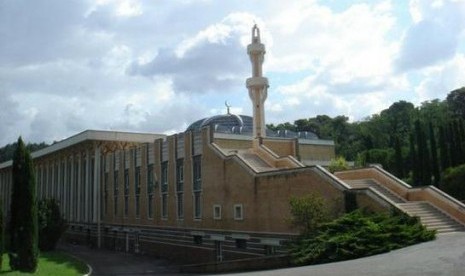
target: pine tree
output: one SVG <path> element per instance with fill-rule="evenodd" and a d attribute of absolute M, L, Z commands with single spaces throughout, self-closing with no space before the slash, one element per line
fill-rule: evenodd
<path fill-rule="evenodd" d="M 38 251 L 38 223 L 36 193 L 35 180 L 32 159 L 21 138 L 19 136 L 17 147 L 14 154 L 13 163 L 13 181 L 11 205 L 10 244 L 10 251 L 9 253 L 11 269 L 23 272 L 33 272 L 37 269 Z"/>

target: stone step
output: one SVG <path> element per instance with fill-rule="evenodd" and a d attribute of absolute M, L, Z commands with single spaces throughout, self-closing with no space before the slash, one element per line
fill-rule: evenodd
<path fill-rule="evenodd" d="M 345 180 L 346 183 L 353 188 L 363 188 L 370 187 L 374 189 L 388 198 L 394 202 L 399 203 L 404 202 L 404 200 L 396 194 L 390 190 L 371 179 L 359 179 L 357 180 Z"/>

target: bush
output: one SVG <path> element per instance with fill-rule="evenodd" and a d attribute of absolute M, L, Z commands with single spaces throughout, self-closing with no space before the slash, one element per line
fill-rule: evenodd
<path fill-rule="evenodd" d="M 465 164 L 458 166 L 449 168 L 445 171 L 442 185 L 442 189 L 447 193 L 456 198 L 460 200 L 465 200 Z"/>
<path fill-rule="evenodd" d="M 319 224 L 323 222 L 328 221 L 330 216 L 328 208 L 326 203 L 323 197 L 311 194 L 298 198 L 293 196 L 290 200 L 291 212 L 292 217 L 291 221 L 293 225 L 299 229 L 301 234 L 305 235 L 310 233 L 316 229 Z"/>
<path fill-rule="evenodd" d="M 60 212 L 60 208 L 58 202 L 54 199 L 44 199 L 39 202 L 39 209 L 38 213 L 39 217 L 39 249 L 42 251 L 50 251 L 55 249 L 56 245 L 60 238 L 67 228 L 67 222 L 62 216 Z"/>
<path fill-rule="evenodd" d="M 428 230 L 420 223 L 418 218 L 413 218 L 403 214 L 366 214 L 359 210 L 356 210 L 337 219 L 331 222 L 320 225 L 314 233 L 302 236 L 291 244 L 290 252 L 293 263 L 300 265 L 323 263 L 346 260 L 368 256 L 385 252 L 421 242 L 431 240 L 435 238 L 435 231 Z"/>
<path fill-rule="evenodd" d="M 340 156 L 335 159 L 332 159 L 329 166 L 329 170 L 332 174 L 333 173 L 336 171 L 340 171 L 349 169 L 349 166 L 345 158 L 341 156 Z"/>

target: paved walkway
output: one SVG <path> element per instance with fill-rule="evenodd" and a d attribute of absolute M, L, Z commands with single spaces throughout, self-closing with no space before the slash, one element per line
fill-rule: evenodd
<path fill-rule="evenodd" d="M 465 232 L 457 232 L 448 234 L 439 235 L 436 240 L 412 246 L 382 254 L 354 260 L 327 264 L 300 267 L 239 274 L 228 274 L 231 275 L 250 275 L 254 276 L 267 275 L 316 275 L 321 276 L 352 275 L 363 276 L 367 275 L 386 276 L 402 275 L 415 276 L 432 276 L 440 275 L 461 276 L 465 275 Z"/>
<path fill-rule="evenodd" d="M 72 255 L 86 262 L 92 269 L 91 276 L 112 275 L 179 275 L 177 267 L 164 260 L 158 259 L 152 256 L 143 256 L 101 249 L 91 249 L 85 246 L 78 245 L 60 244 L 59 249 L 63 250 Z"/>
<path fill-rule="evenodd" d="M 379 255 L 348 261 L 319 265 L 253 272 L 227 275 L 250 275 L 254 276 L 269 275 L 316 275 L 320 276 L 351 275 L 363 276 L 368 275 L 384 276 L 399 275 L 419 275 L 442 275 L 461 276 L 465 275 L 465 232 L 440 235 L 436 240 L 416 245 Z M 62 249 L 87 262 L 92 266 L 94 275 L 178 275 L 176 267 L 165 261 L 146 256 L 139 256 L 115 251 L 89 249 L 83 246 L 65 245 Z"/>

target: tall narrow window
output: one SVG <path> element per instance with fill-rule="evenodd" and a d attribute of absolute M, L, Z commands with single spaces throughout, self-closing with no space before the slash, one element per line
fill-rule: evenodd
<path fill-rule="evenodd" d="M 161 165 L 161 201 L 162 207 L 161 205 L 162 213 L 162 218 L 167 218 L 168 216 L 168 201 L 167 203 L 168 197 L 168 162 L 163 162 Z"/>
<path fill-rule="evenodd" d="M 184 217 L 184 165 L 184 160 L 182 159 L 178 159 L 176 165 L 176 190 L 177 210 L 177 218 L 179 219 L 183 219 Z"/>
<path fill-rule="evenodd" d="M 153 218 L 154 208 L 153 200 L 154 200 L 155 185 L 154 172 L 154 168 L 153 164 L 149 164 L 147 168 L 147 196 L 148 206 L 147 204 L 148 212 L 148 218 Z"/>
<path fill-rule="evenodd" d="M 124 174 L 124 216 L 126 217 L 128 216 L 129 208 L 129 169 L 125 169 Z"/>
<path fill-rule="evenodd" d="M 201 172 L 201 157 L 199 154 L 198 156 L 194 156 L 193 161 L 193 188 L 194 210 L 194 218 L 196 219 L 200 219 L 202 215 L 201 204 L 202 183 Z"/>
<path fill-rule="evenodd" d="M 139 218 L 140 216 L 140 177 L 141 179 L 140 172 L 141 167 L 136 167 L 135 172 L 135 212 L 136 217 Z"/>

